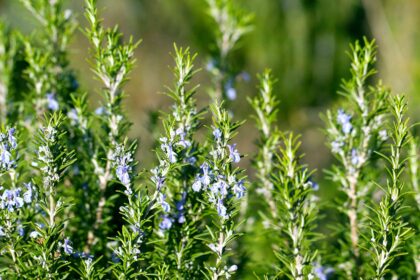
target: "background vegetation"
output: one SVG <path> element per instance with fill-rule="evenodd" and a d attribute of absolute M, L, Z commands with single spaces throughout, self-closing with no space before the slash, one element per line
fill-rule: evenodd
<path fill-rule="evenodd" d="M 349 60 L 346 54 L 350 43 L 365 36 L 376 39 L 379 50 L 378 63 L 379 77 L 397 93 L 407 93 L 411 105 L 409 109 L 416 120 L 417 105 L 420 100 L 420 36 L 418 27 L 420 23 L 420 2 L 415 0 L 321 0 L 313 1 L 291 0 L 242 0 L 237 2 L 245 9 L 255 13 L 253 31 L 245 36 L 240 48 L 236 52 L 238 66 L 244 69 L 251 80 L 238 82 L 238 98 L 231 107 L 239 119 L 249 114 L 251 108 L 244 97 L 256 95 L 256 73 L 267 67 L 273 69 L 273 75 L 278 79 L 274 91 L 281 103 L 279 122 L 280 128 L 290 128 L 303 134 L 303 148 L 309 166 L 322 170 L 329 162 L 322 132 L 319 128 L 322 123 L 318 114 L 336 102 L 341 78 L 350 76 L 347 70 Z M 190 46 L 192 51 L 200 53 L 196 64 L 205 70 L 210 46 L 212 21 L 206 17 L 206 1 L 188 0 L 179 1 L 165 0 L 103 0 L 98 3 L 107 27 L 117 23 L 125 35 L 133 34 L 134 38 L 142 40 L 141 47 L 136 50 L 137 64 L 132 75 L 132 80 L 127 86 L 128 97 L 125 101 L 129 117 L 134 124 L 131 130 L 131 137 L 140 138 L 143 148 L 138 153 L 143 163 L 151 164 L 149 151 L 152 144 L 148 128 L 150 121 L 148 113 L 167 107 L 169 101 L 161 94 L 165 84 L 170 84 L 171 72 L 168 68 L 172 61 L 170 54 L 173 43 Z M 77 69 L 81 85 L 87 88 L 93 88 L 90 70 L 85 60 L 88 49 L 88 40 L 77 31 L 71 43 L 70 61 L 73 69 Z M 36 21 L 14 0 L 0 0 L 0 12 L 12 25 L 28 32 L 36 28 Z M 250 135 L 240 139 L 239 148 L 249 155 L 256 150 L 253 141 L 257 136 L 252 124 L 248 122 L 240 129 Z M 76 12 L 83 27 L 86 23 L 83 17 L 83 0 L 69 0 L 66 4 Z M 205 93 L 209 74 L 202 70 L 196 77 L 202 85 L 200 92 Z M 206 94 L 199 94 L 198 99 L 207 99 Z M 250 161 L 246 157 L 244 164 Z"/>
<path fill-rule="evenodd" d="M 273 91 L 280 103 L 277 125 L 281 128 L 302 134 L 302 148 L 310 170 L 317 169 L 313 179 L 319 183 L 321 200 L 325 201 L 336 195 L 333 184 L 322 179 L 323 169 L 331 164 L 332 156 L 326 146 L 320 114 L 328 108 L 336 108 L 343 100 L 338 93 L 342 78 L 348 79 L 350 59 L 344 53 L 349 50 L 349 44 L 364 36 L 377 39 L 378 57 L 377 67 L 380 74 L 372 79 L 381 79 L 395 92 L 407 94 L 412 123 L 417 121 L 420 80 L 420 35 L 417 27 L 420 23 L 420 2 L 415 0 L 395 1 L 367 0 L 322 0 L 312 1 L 290 0 L 243 0 L 238 2 L 244 9 L 253 13 L 253 31 L 244 36 L 234 54 L 234 68 L 245 70 L 236 80 L 238 98 L 228 104 L 236 120 L 248 118 L 252 109 L 246 98 L 256 96 L 258 80 L 255 73 L 271 67 L 273 76 L 277 79 Z M 206 69 L 211 61 L 214 23 L 208 18 L 206 1 L 190 0 L 179 1 L 167 0 L 99 0 L 99 9 L 105 20 L 104 26 L 119 25 L 126 36 L 133 35 L 135 39 L 142 39 L 141 46 L 135 50 L 137 62 L 126 89 L 127 97 L 124 102 L 129 120 L 133 122 L 130 132 L 130 138 L 140 139 L 140 148 L 136 157 L 141 163 L 141 167 L 149 169 L 155 165 L 154 149 L 156 137 L 155 132 L 160 123 L 157 119 L 159 110 L 167 110 L 171 101 L 161 93 L 172 83 L 172 75 L 168 66 L 172 65 L 173 41 L 179 46 L 191 46 L 191 52 L 199 54 L 195 64 L 203 69 L 194 76 L 194 83 L 201 83 L 197 96 L 199 108 L 209 103 L 210 75 Z M 87 61 L 89 42 L 78 30 L 70 46 L 69 61 L 78 78 L 83 91 L 89 91 L 91 109 L 100 106 L 95 101 L 101 86 L 99 82 L 92 81 Z M 18 1 L 4 0 L 0 2 L 0 13 L 10 24 L 28 34 L 38 26 L 35 20 L 23 9 Z M 253 155 L 257 152 L 255 142 L 258 137 L 253 123 L 249 121 L 239 128 L 238 149 L 244 154 Z M 65 4 L 78 14 L 78 19 L 82 27 L 87 26 L 83 14 L 83 0 L 70 0 Z M 251 157 L 245 157 L 239 165 L 247 169 L 251 164 Z M 323 209 L 326 219 L 335 220 L 334 213 Z M 261 256 L 251 256 L 257 260 L 265 253 L 260 250 Z M 264 240 L 260 240 L 258 244 L 264 244 Z"/>

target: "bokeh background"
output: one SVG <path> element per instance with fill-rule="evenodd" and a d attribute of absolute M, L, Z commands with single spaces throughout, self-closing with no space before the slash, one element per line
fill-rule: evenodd
<path fill-rule="evenodd" d="M 257 137 L 250 114 L 251 109 L 245 98 L 256 94 L 256 73 L 270 67 L 278 81 L 275 87 L 276 93 L 281 101 L 278 124 L 283 129 L 289 129 L 302 134 L 303 150 L 306 155 L 305 159 L 309 166 L 318 170 L 317 177 L 319 181 L 323 170 L 332 160 L 325 146 L 320 115 L 329 107 L 338 105 L 341 99 L 337 93 L 341 79 L 349 77 L 349 60 L 345 53 L 349 50 L 349 44 L 364 37 L 376 39 L 379 46 L 378 67 L 379 77 L 396 93 L 408 94 L 412 119 L 417 120 L 420 83 L 420 0 L 237 0 L 239 5 L 255 14 L 253 31 L 246 36 L 235 53 L 238 63 L 251 79 L 238 82 L 238 99 L 230 105 L 236 119 L 246 118 L 247 122 L 241 129 L 238 139 L 240 150 L 249 155 L 243 164 L 248 165 L 255 150 L 254 141 Z M 149 128 L 156 125 L 153 112 L 169 109 L 170 101 L 163 93 L 166 85 L 172 85 L 172 76 L 170 68 L 173 64 L 170 54 L 174 42 L 181 46 L 190 46 L 192 51 L 199 54 L 196 65 L 202 69 L 194 82 L 201 84 L 198 96 L 202 107 L 208 102 L 209 75 L 205 69 L 209 59 L 208 55 L 211 44 L 210 31 L 213 23 L 206 14 L 206 4 L 204 0 L 100 0 L 99 6 L 106 25 L 118 24 L 127 37 L 131 34 L 142 42 L 136 53 L 138 63 L 127 86 L 128 98 L 125 105 L 132 124 L 131 137 L 140 139 L 139 161 L 147 168 L 153 163 L 153 136 Z M 79 29 L 75 35 L 71 45 L 70 62 L 78 74 L 82 91 L 88 91 L 91 95 L 92 109 L 99 105 L 99 98 L 95 90 L 99 85 L 92 77 L 87 60 L 89 43 Z M 36 22 L 24 11 L 18 0 L 0 0 L 0 13 L 11 25 L 28 33 L 36 27 Z M 77 15 L 82 28 L 86 23 L 83 16 L 83 0 L 68 0 L 67 4 Z M 324 188 L 325 194 L 331 192 Z"/>

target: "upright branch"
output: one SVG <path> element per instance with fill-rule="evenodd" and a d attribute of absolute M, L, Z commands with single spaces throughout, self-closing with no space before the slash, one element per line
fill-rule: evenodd
<path fill-rule="evenodd" d="M 178 48 L 174 45 L 175 51 L 174 55 L 175 65 L 173 71 L 175 78 L 173 87 L 167 89 L 167 94 L 174 102 L 171 113 L 167 114 L 163 121 L 163 125 L 165 132 L 159 140 L 161 145 L 156 150 L 159 161 L 159 165 L 152 169 L 152 176 L 151 180 L 156 190 L 156 195 L 162 211 L 160 217 L 158 234 L 162 240 L 159 255 L 165 259 L 164 263 L 168 266 L 169 277 L 190 278 L 199 273 L 196 266 L 190 263 L 195 263 L 194 248 L 198 241 L 195 237 L 199 232 L 199 225 L 203 223 L 200 218 L 203 210 L 202 204 L 198 201 L 197 196 L 193 191 L 192 185 L 199 168 L 197 156 L 203 152 L 199 150 L 198 144 L 193 137 L 200 125 L 199 120 L 202 113 L 197 111 L 195 98 L 197 86 L 189 86 L 191 80 L 196 72 L 193 65 L 196 55 L 190 55 L 189 49 Z"/>
<path fill-rule="evenodd" d="M 221 104 L 215 103 L 212 107 L 213 118 L 211 148 L 209 154 L 205 156 L 204 161 L 201 166 L 201 173 L 193 185 L 194 191 L 203 193 L 206 206 L 212 218 L 213 226 L 208 225 L 207 228 L 208 233 L 207 244 L 210 253 L 214 255 L 215 259 L 214 263 L 206 267 L 207 271 L 205 278 L 210 279 L 229 278 L 237 269 L 236 264 L 227 268 L 229 244 L 237 237 L 235 217 L 238 210 L 237 208 L 239 199 L 243 197 L 246 191 L 244 177 L 242 174 L 243 170 L 233 166 L 240 161 L 241 156 L 236 148 L 236 144 L 229 144 L 236 134 L 236 129 L 242 124 L 239 122 L 232 122 L 227 111 L 223 109 Z"/>
<path fill-rule="evenodd" d="M 256 192 L 262 195 L 270 209 L 269 213 L 273 218 L 277 218 L 277 212 L 275 202 L 273 198 L 273 193 L 274 187 L 271 176 L 272 173 L 275 168 L 275 162 L 276 158 L 275 154 L 280 142 L 281 134 L 278 130 L 276 125 L 277 117 L 277 110 L 278 102 L 274 96 L 273 87 L 274 80 L 269 70 L 266 70 L 263 74 L 259 76 L 260 83 L 259 94 L 253 99 L 248 99 L 256 114 L 254 118 L 255 118 L 260 137 L 258 140 L 258 153 L 256 158 L 253 162 L 258 180 L 256 184 Z"/>
<path fill-rule="evenodd" d="M 327 128 L 326 132 L 331 150 L 339 163 L 333 166 L 329 173 L 333 181 L 339 184 L 341 190 L 346 196 L 345 201 L 337 202 L 344 205 L 338 208 L 348 217 L 349 227 L 350 250 L 353 260 L 346 269 L 346 273 L 357 277 L 357 265 L 360 261 L 360 246 L 359 237 L 361 229 L 361 214 L 365 209 L 361 203 L 367 199 L 370 192 L 370 184 L 367 178 L 368 171 L 375 172 L 366 164 L 374 159 L 373 151 L 378 150 L 387 138 L 387 131 L 382 127 L 385 114 L 387 91 L 379 84 L 375 87 L 367 87 L 367 81 L 376 71 L 371 67 L 375 60 L 376 54 L 374 41 L 369 42 L 365 39 L 363 48 L 358 42 L 352 47 L 352 51 L 349 55 L 352 61 L 351 66 L 351 78 L 343 83 L 343 92 L 339 92 L 348 100 L 348 112 L 341 108 L 335 113 L 328 111 L 326 117 Z M 346 246 L 347 242 L 342 244 Z"/>
<path fill-rule="evenodd" d="M 38 136 L 37 149 L 38 160 L 37 165 L 40 170 L 39 183 L 39 206 L 46 215 L 40 215 L 40 220 L 33 225 L 34 228 L 30 235 L 34 240 L 32 245 L 33 249 L 31 256 L 34 262 L 44 269 L 31 272 L 29 274 L 38 273 L 35 278 L 54 279 L 59 275 L 62 267 L 68 262 L 59 256 L 63 248 L 65 254 L 72 254 L 72 250 L 68 247 L 61 247 L 59 240 L 64 239 L 63 234 L 63 218 L 59 216 L 67 206 L 65 201 L 59 196 L 58 186 L 63 179 L 63 174 L 74 161 L 74 152 L 68 151 L 63 144 L 65 133 L 61 128 L 63 117 L 61 114 L 53 114 L 47 121 L 46 125 L 40 128 Z M 69 241 L 64 240 L 67 245 Z"/>
<path fill-rule="evenodd" d="M 275 252 L 282 265 L 279 266 L 278 275 L 285 275 L 292 279 L 300 279 L 298 280 L 310 279 L 314 277 L 312 270 L 312 262 L 316 256 L 316 251 L 310 247 L 313 241 L 314 222 L 316 214 L 316 210 L 315 199 L 310 196 L 316 185 L 310 180 L 311 172 L 303 165 L 299 163 L 301 157 L 297 153 L 301 142 L 291 133 L 282 137 L 283 141 L 279 151 L 276 168 L 272 179 L 275 187 L 272 194 L 276 202 L 277 212 L 277 216 L 273 217 L 271 221 L 273 228 L 278 235 L 277 241 L 279 250 Z"/>
<path fill-rule="evenodd" d="M 6 258 L 4 266 L 10 268 L 5 270 L 3 275 L 7 277 L 21 276 L 21 272 L 19 257 L 22 253 L 21 233 L 24 229 L 21 221 L 22 213 L 28 206 L 32 206 L 32 199 L 35 192 L 32 183 L 26 183 L 20 184 L 22 176 L 18 167 L 22 160 L 19 155 L 19 147 L 15 128 L 4 128 L 4 126 L 0 126 L 0 189 L 1 193 L 0 198 L 0 245 L 3 249 L 0 255 Z"/>
<path fill-rule="evenodd" d="M 394 119 L 392 127 L 390 127 L 392 143 L 390 145 L 390 156 L 381 154 L 388 164 L 387 170 L 388 174 L 387 184 L 383 187 L 378 184 L 379 187 L 384 191 L 384 195 L 378 205 L 372 207 L 375 216 L 371 218 L 371 230 L 370 247 L 367 248 L 373 260 L 372 267 L 374 271 L 370 278 L 379 280 L 384 278 L 389 272 L 389 267 L 396 261 L 398 257 L 404 254 L 404 243 L 413 236 L 413 230 L 404 220 L 401 214 L 403 208 L 404 186 L 403 178 L 405 166 L 407 159 L 403 153 L 405 148 L 408 143 L 409 131 L 408 118 L 405 117 L 406 109 L 406 102 L 404 96 L 397 96 L 390 98 L 390 105 Z"/>
<path fill-rule="evenodd" d="M 95 231 L 98 231 L 103 222 L 103 213 L 106 202 L 106 191 L 110 181 L 116 178 L 126 187 L 126 193 L 132 193 L 131 185 L 127 181 L 130 171 L 128 163 L 115 164 L 115 155 L 124 150 L 123 143 L 124 136 L 128 127 L 128 123 L 123 115 L 121 103 L 124 96 L 123 87 L 135 62 L 134 52 L 139 43 L 130 38 L 128 43 L 122 43 L 122 36 L 117 27 L 106 29 L 102 27 L 102 20 L 98 17 L 96 0 L 86 0 L 85 16 L 89 23 L 85 31 L 86 35 L 90 41 L 92 46 L 92 70 L 103 85 L 101 92 L 104 98 L 104 104 L 100 111 L 100 119 L 101 123 L 106 129 L 107 135 L 100 135 L 96 142 L 103 144 L 95 148 L 95 153 L 92 159 L 92 163 L 97 177 L 100 195 L 96 211 L 96 219 L 92 229 L 88 234 L 88 249 L 95 241 Z"/>
<path fill-rule="evenodd" d="M 211 96 L 215 99 L 219 101 L 223 99 L 232 100 L 236 99 L 235 80 L 240 72 L 234 67 L 233 63 L 229 58 L 234 49 L 238 47 L 238 43 L 245 34 L 251 31 L 252 27 L 251 22 L 254 15 L 242 11 L 232 0 L 207 0 L 209 8 L 208 13 L 216 25 L 213 31 L 214 35 L 214 43 L 215 47 L 214 52 L 207 67 L 213 77 L 215 89 Z"/>
<path fill-rule="evenodd" d="M 32 40 L 24 39 L 25 54 L 25 58 L 28 64 L 26 71 L 28 80 L 32 87 L 32 93 L 33 107 L 27 108 L 30 111 L 35 110 L 35 114 L 37 118 L 35 122 L 40 125 L 39 121 L 47 111 L 56 111 L 65 107 L 70 100 L 70 93 L 76 90 L 78 86 L 73 74 L 68 68 L 69 63 L 67 59 L 67 47 L 77 25 L 71 10 L 63 8 L 63 0 L 52 1 L 34 0 L 19 0 L 26 7 L 42 26 L 42 32 L 36 34 L 41 40 Z"/>

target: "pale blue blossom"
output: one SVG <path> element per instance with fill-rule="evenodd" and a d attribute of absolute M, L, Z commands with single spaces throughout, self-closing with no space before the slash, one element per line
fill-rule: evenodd
<path fill-rule="evenodd" d="M 228 218 L 227 211 L 226 207 L 223 205 L 223 201 L 220 199 L 218 199 L 217 202 L 216 206 L 218 215 L 222 218 L 225 219 L 227 219 Z"/>
<path fill-rule="evenodd" d="M 151 178 L 152 182 L 156 185 L 156 189 L 159 191 L 163 186 L 165 181 L 165 177 L 162 175 L 160 173 L 158 168 L 155 168 L 151 170 L 152 175 L 153 174 Z"/>
<path fill-rule="evenodd" d="M 318 263 L 317 262 L 314 266 L 314 272 L 319 279 L 320 280 L 328 280 L 331 275 L 334 271 L 334 269 L 332 268 L 327 268 L 323 266 L 322 266 Z"/>
<path fill-rule="evenodd" d="M 17 146 L 17 142 L 15 137 L 14 136 L 15 128 L 10 128 L 8 131 L 8 141 L 10 145 L 11 149 L 15 149 Z"/>
<path fill-rule="evenodd" d="M 158 200 L 159 204 L 160 203 L 163 210 L 163 211 L 167 213 L 170 212 L 170 208 L 171 208 L 168 202 L 166 202 L 166 195 L 165 195 L 161 193 L 159 193 Z"/>
<path fill-rule="evenodd" d="M 116 171 L 117 178 L 118 178 L 120 182 L 124 185 L 129 185 L 130 183 L 130 177 L 128 172 L 130 171 L 130 167 L 126 165 L 119 165 L 121 166 L 117 166 Z"/>
<path fill-rule="evenodd" d="M 13 165 L 14 161 L 12 160 L 12 156 L 10 152 L 3 146 L 2 149 L 0 146 L 0 167 L 1 167 L 6 170 L 10 169 Z"/>
<path fill-rule="evenodd" d="M 341 109 L 339 110 L 338 111 L 337 118 L 337 122 L 341 125 L 343 133 L 348 134 L 350 133 L 353 127 L 350 121 L 351 121 L 351 116 L 347 114 Z"/>
<path fill-rule="evenodd" d="M 12 190 L 5 190 L 2 195 L 1 198 L 0 206 L 2 209 L 6 209 L 6 207 L 9 212 L 14 212 L 16 209 L 21 208 L 24 204 L 24 200 L 20 196 L 20 189 L 14 189 Z"/>
<path fill-rule="evenodd" d="M 79 117 L 76 109 L 72 108 L 74 109 L 69 110 L 69 113 L 68 111 L 67 115 L 71 123 L 71 125 L 75 125 L 79 123 Z"/>
<path fill-rule="evenodd" d="M 217 141 L 221 140 L 222 134 L 221 130 L 219 128 L 215 128 L 213 131 L 213 135 L 216 141 Z"/>
<path fill-rule="evenodd" d="M 48 93 L 47 96 L 47 105 L 48 109 L 49 109 L 53 111 L 57 111 L 59 108 L 59 104 L 56 98 L 54 93 Z"/>
<path fill-rule="evenodd" d="M 177 161 L 177 157 L 175 151 L 174 151 L 171 143 L 169 143 L 167 138 L 165 137 L 163 137 L 159 139 L 162 142 L 161 147 L 162 150 L 166 155 L 171 163 L 175 163 Z"/>
<path fill-rule="evenodd" d="M 116 176 L 121 183 L 127 188 L 126 193 L 131 195 L 131 187 L 130 189 L 131 179 L 132 179 L 130 173 L 132 170 L 132 162 L 134 161 L 133 156 L 131 151 L 126 151 L 123 145 L 117 145 L 115 150 L 110 157 L 112 164 L 115 168 L 115 172 Z"/>
<path fill-rule="evenodd" d="M 207 186 L 210 184 L 211 180 L 209 170 L 209 165 L 207 163 L 203 163 L 201 166 L 202 175 L 201 180 L 204 185 Z"/>
<path fill-rule="evenodd" d="M 179 136 L 180 140 L 177 143 L 177 144 L 185 149 L 191 146 L 191 142 L 187 139 L 186 138 L 186 133 L 183 128 L 179 128 L 176 130 L 176 134 Z"/>
<path fill-rule="evenodd" d="M 163 218 L 162 219 L 159 225 L 159 228 L 162 230 L 167 230 L 171 228 L 172 226 L 173 221 L 172 220 L 169 216 L 165 215 L 161 217 Z"/>
<path fill-rule="evenodd" d="M 32 183 L 24 183 L 25 187 L 26 187 L 27 191 L 24 193 L 23 198 L 26 204 L 27 203 L 31 203 L 32 201 L 34 186 L 33 188 Z"/>
<path fill-rule="evenodd" d="M 229 154 L 230 161 L 231 160 L 235 163 L 239 163 L 240 161 L 240 155 L 237 149 L 236 148 L 236 144 L 231 144 L 233 145 L 228 145 L 229 152 L 230 156 Z"/>
<path fill-rule="evenodd" d="M 226 97 L 230 100 L 235 100 L 237 96 L 237 93 L 235 88 L 233 84 L 233 80 L 231 79 L 230 79 L 226 82 L 225 87 Z"/>
<path fill-rule="evenodd" d="M 342 151 L 342 147 L 344 146 L 344 143 L 340 141 L 333 141 L 331 144 L 331 151 L 334 153 L 340 153 L 338 152 Z"/>
<path fill-rule="evenodd" d="M 33 231 L 29 234 L 30 238 L 36 238 L 41 235 L 38 231 Z"/>
<path fill-rule="evenodd" d="M 73 246 L 72 248 L 71 243 L 69 239 L 70 238 L 65 238 L 64 243 L 62 246 L 63 249 L 65 253 L 69 255 L 73 253 Z"/>
<path fill-rule="evenodd" d="M 14 128 L 10 128 L 7 132 L 3 133 L 0 133 L 0 169 L 2 169 L 6 171 L 14 167 L 15 161 L 13 160 L 12 151 L 16 149 L 17 145 L 17 143 L 16 139 L 14 135 L 15 130 Z"/>
<path fill-rule="evenodd" d="M 237 93 L 235 88 L 233 87 L 231 87 L 226 90 L 226 95 L 229 100 L 235 100 L 237 96 Z"/>
<path fill-rule="evenodd" d="M 245 195 L 246 189 L 244 185 L 244 181 L 242 180 L 240 180 L 234 184 L 232 188 L 233 191 L 237 198 L 239 199 L 243 197 Z"/>
<path fill-rule="evenodd" d="M 353 166 L 357 166 L 361 163 L 361 159 L 357 150 L 356 149 L 352 149 L 351 154 L 351 162 Z"/>
<path fill-rule="evenodd" d="M 106 113 L 107 111 L 102 105 L 100 108 L 99 106 L 96 110 L 95 108 L 95 114 L 98 115 L 102 115 Z"/>
<path fill-rule="evenodd" d="M 22 223 L 21 225 L 19 221 L 19 226 L 18 224 L 17 229 L 19 236 L 23 237 L 25 233 L 25 231 L 22 225 Z"/>
<path fill-rule="evenodd" d="M 180 215 L 178 218 L 178 223 L 182 224 L 185 223 L 186 219 L 184 215 Z"/>
<path fill-rule="evenodd" d="M 193 191 L 198 192 L 201 190 L 202 186 L 201 177 L 199 176 L 197 176 L 195 181 L 194 182 L 192 186 Z"/>
<path fill-rule="evenodd" d="M 202 187 L 206 187 L 210 185 L 211 181 L 210 173 L 209 169 L 209 165 L 205 162 L 200 167 L 201 171 L 201 175 L 197 175 L 195 180 L 192 186 L 192 188 L 195 192 L 199 192 L 202 188 Z"/>
<path fill-rule="evenodd" d="M 212 184 L 211 188 L 210 188 L 214 195 L 218 195 L 219 194 L 224 197 L 227 196 L 228 192 L 228 189 L 229 185 L 223 179 L 219 179 L 218 181 L 213 184 Z"/>

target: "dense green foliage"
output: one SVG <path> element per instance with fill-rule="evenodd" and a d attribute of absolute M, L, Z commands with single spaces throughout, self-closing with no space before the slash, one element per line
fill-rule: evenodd
<path fill-rule="evenodd" d="M 335 161 L 324 173 L 318 172 L 340 191 L 336 198 L 326 203 L 316 194 L 325 186 L 317 183 L 301 152 L 301 137 L 291 131 L 281 131 L 277 126 L 281 105 L 275 92 L 276 79 L 269 69 L 258 75 L 259 85 L 257 94 L 248 100 L 259 136 L 256 140 L 256 154 L 250 155 L 253 165 L 245 169 L 242 163 L 245 156 L 239 152 L 236 142 L 247 134 L 238 132 L 244 123 L 231 111 L 238 99 L 236 81 L 247 76 L 239 66 L 235 54 L 243 39 L 252 29 L 253 16 L 229 0 L 206 0 L 208 19 L 214 25 L 209 54 L 211 58 L 206 68 L 210 75 L 209 104 L 200 108 L 197 98 L 204 91 L 195 83 L 197 54 L 191 54 L 190 49 L 174 46 L 173 84 L 164 91 L 174 105 L 159 114 L 162 123 L 149 132 L 155 139 L 153 168 L 145 168 L 142 158 L 136 160 L 138 141 L 127 136 L 131 124 L 123 106 L 126 95 L 124 90 L 136 61 L 134 54 L 141 42 L 131 38 L 125 39 L 118 27 L 107 28 L 98 14 L 97 0 L 85 0 L 86 26 L 81 30 L 90 43 L 89 65 L 98 84 L 96 91 L 101 97 L 100 106 L 93 111 L 89 105 L 91 96 L 80 89 L 78 79 L 69 62 L 69 42 L 78 27 L 71 11 L 64 8 L 63 0 L 20 0 L 22 4 L 42 26 L 28 36 L 2 23 L 0 29 L 0 279 L 353 279 L 416 279 L 420 274 L 418 140 L 407 115 L 407 102 L 404 96 L 394 95 L 380 81 L 375 83 L 376 42 L 365 39 L 350 46 L 350 78 L 342 81 L 340 107 L 329 110 L 323 115 L 327 145 Z M 337 219 L 325 217 L 321 213 L 333 213 Z"/>

